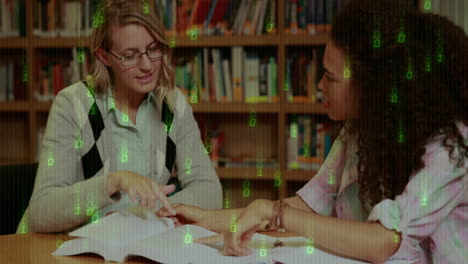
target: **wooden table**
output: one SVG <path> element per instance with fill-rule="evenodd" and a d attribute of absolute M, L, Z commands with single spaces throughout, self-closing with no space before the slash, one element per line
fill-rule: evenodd
<path fill-rule="evenodd" d="M 64 263 L 68 264 L 89 263 L 116 263 L 114 262 L 106 262 L 101 256 L 94 254 L 83 254 L 75 256 L 55 256 L 51 255 L 62 242 L 75 238 L 62 233 L 54 234 L 48 234 L 31 233 L 27 234 L 22 234 L 6 235 L 0 236 L 0 263 L 15 264 L 29 263 L 34 264 L 45 264 Z M 260 232 L 262 234 L 274 237 L 286 237 L 297 236 L 292 233 L 287 232 L 283 233 L 275 232 Z M 142 257 L 133 257 L 124 263 L 157 263 Z"/>

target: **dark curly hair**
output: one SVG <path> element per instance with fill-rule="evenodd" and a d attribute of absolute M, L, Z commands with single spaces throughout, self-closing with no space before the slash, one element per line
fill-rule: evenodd
<path fill-rule="evenodd" d="M 468 147 L 454 122 L 462 122 L 468 126 L 468 38 L 462 29 L 443 17 L 418 11 L 407 0 L 352 0 L 343 7 L 334 19 L 330 40 L 349 58 L 351 73 L 351 86 L 361 94 L 359 106 L 359 118 L 339 123 L 345 127 L 345 135 L 356 135 L 358 151 L 358 181 L 360 185 L 359 199 L 364 206 L 369 200 L 372 207 L 385 198 L 393 199 L 402 192 L 409 180 L 409 175 L 425 167 L 421 157 L 425 154 L 425 145 L 438 136 L 443 138 L 442 145 L 449 149 L 450 159 L 454 160 L 453 151 L 457 147 L 460 154 L 458 158 L 457 166 L 461 167 L 468 154 Z"/>

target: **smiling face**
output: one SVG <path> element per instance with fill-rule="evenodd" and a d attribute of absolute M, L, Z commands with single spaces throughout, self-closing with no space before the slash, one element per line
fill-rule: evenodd
<path fill-rule="evenodd" d="M 143 95 L 155 89 L 158 80 L 161 67 L 161 63 L 162 59 L 150 60 L 146 55 L 142 55 L 140 61 L 136 65 L 130 66 L 124 66 L 121 61 L 104 50 L 100 49 L 98 56 L 104 64 L 111 67 L 115 78 L 115 89 L 129 95 L 134 94 Z M 137 24 L 128 24 L 123 26 L 113 25 L 110 30 L 111 42 L 111 48 L 108 50 L 118 57 L 129 55 L 136 52 L 144 52 L 158 44 L 158 41 L 152 37 L 144 26 Z M 151 76 L 146 78 L 140 78 L 145 76 Z"/>
<path fill-rule="evenodd" d="M 358 93 L 351 86 L 351 78 L 345 78 L 345 56 L 343 52 L 335 46 L 333 42 L 330 40 L 326 46 L 323 61 L 323 65 L 325 69 L 325 72 L 318 85 L 318 89 L 323 91 L 324 101 L 324 105 L 327 109 L 329 118 L 333 120 L 346 120 L 358 118 L 359 100 Z"/>

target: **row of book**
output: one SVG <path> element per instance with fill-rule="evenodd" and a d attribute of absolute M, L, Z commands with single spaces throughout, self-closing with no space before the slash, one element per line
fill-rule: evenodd
<path fill-rule="evenodd" d="M 446 17 L 459 26 L 463 28 L 466 34 L 468 34 L 468 2 L 465 0 L 453 0 L 449 1 L 443 0 L 420 0 L 420 7 L 424 12 L 428 12 L 441 15 Z"/>
<path fill-rule="evenodd" d="M 60 61 L 47 58 L 39 59 L 38 65 L 39 69 L 39 90 L 35 92 L 34 96 L 39 101 L 51 101 L 59 91 L 68 86 L 85 78 L 85 77 L 90 71 L 91 66 L 88 59 L 86 61 L 86 54 L 84 50 L 80 48 L 72 48 L 72 59 L 67 61 Z"/>
<path fill-rule="evenodd" d="M 25 4 L 25 0 L 0 0 L 0 37 L 22 37 L 26 36 Z"/>
<path fill-rule="evenodd" d="M 24 65 L 11 61 L 9 62 L 2 62 L 0 65 L 0 102 L 8 101 L 21 100 L 26 100 L 26 91 L 28 76 L 24 76 Z"/>
<path fill-rule="evenodd" d="M 205 48 L 197 53 L 191 59 L 183 58 L 175 59 L 176 84 L 189 98 L 192 103 L 196 103 L 200 101 L 209 102 L 247 102 L 251 103 L 264 102 L 277 102 L 279 99 L 277 89 L 277 64 L 274 57 L 263 57 L 253 52 L 246 52 L 243 47 L 231 47 L 230 60 L 227 54 L 223 54 L 221 50 L 216 48 L 212 49 Z"/>
<path fill-rule="evenodd" d="M 289 124 L 289 130 L 287 142 L 287 163 L 288 169 L 318 170 L 328 154 L 331 148 L 332 142 L 332 137 L 328 130 L 327 124 L 322 122 L 314 121 L 311 116 L 303 115 L 299 115 L 295 118 L 293 118 Z"/>
<path fill-rule="evenodd" d="M 327 32 L 331 30 L 332 21 L 336 13 L 343 5 L 346 0 L 285 0 L 285 26 L 288 33 L 296 34 L 301 33 L 315 34 L 318 32 Z"/>
<path fill-rule="evenodd" d="M 76 0 L 72 1 L 54 0 L 42 0 L 38 1 L 33 1 L 33 11 L 34 15 L 33 34 L 42 37 L 70 37 L 91 36 L 93 25 L 96 26 L 103 22 L 103 18 L 102 14 L 96 14 L 95 11 L 99 0 Z"/>
<path fill-rule="evenodd" d="M 313 49 L 311 56 L 304 52 L 288 55 L 286 62 L 285 84 L 283 89 L 287 91 L 287 98 L 289 102 L 308 103 L 313 103 L 320 102 L 322 97 L 322 92 L 316 88 L 319 80 L 318 74 L 319 74 L 318 62 L 320 59 L 318 56 L 319 52 L 317 49 Z"/>
<path fill-rule="evenodd" d="M 155 0 L 156 13 L 164 23 L 166 29 L 180 34 L 199 35 L 221 35 L 225 34 L 252 35 L 256 35 L 275 32 L 276 0 Z"/>

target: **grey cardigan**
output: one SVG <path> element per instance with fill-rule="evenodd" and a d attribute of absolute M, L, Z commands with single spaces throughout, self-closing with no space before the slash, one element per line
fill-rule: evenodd
<path fill-rule="evenodd" d="M 137 116 L 137 126 L 123 126 L 119 119 L 124 115 L 113 106 L 111 93 L 100 94 L 93 97 L 84 82 L 78 82 L 64 89 L 56 96 L 49 115 L 41 149 L 39 164 L 33 193 L 29 205 L 18 227 L 17 232 L 58 232 L 73 229 L 95 218 L 103 216 L 106 212 L 123 209 L 133 206 L 128 195 L 119 192 L 117 196 L 109 197 L 104 190 L 104 184 L 107 176 L 112 172 L 123 169 L 132 171 L 151 178 L 161 185 L 167 184 L 171 174 L 166 163 L 166 143 L 168 136 L 175 145 L 175 165 L 182 190 L 169 198 L 171 203 L 183 203 L 209 209 L 220 209 L 222 205 L 222 190 L 220 182 L 200 139 L 200 133 L 191 108 L 183 94 L 176 88 L 172 126 L 168 133 L 165 125 L 161 120 L 162 104 L 151 92 L 138 110 L 138 115 L 146 117 L 142 125 Z M 83 158 L 95 148 L 94 153 L 99 155 L 103 164 L 90 176 L 85 177 L 83 171 Z M 91 124 L 89 114 L 95 110 L 100 110 L 103 128 L 98 137 Z M 127 142 L 123 148 L 116 142 L 124 138 Z M 89 160 L 95 166 L 96 156 Z M 155 211 L 162 206 L 158 201 Z M 92 110 L 94 102 L 97 109 Z"/>

